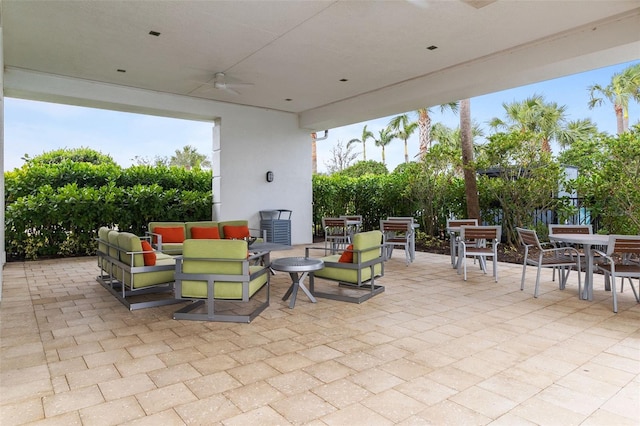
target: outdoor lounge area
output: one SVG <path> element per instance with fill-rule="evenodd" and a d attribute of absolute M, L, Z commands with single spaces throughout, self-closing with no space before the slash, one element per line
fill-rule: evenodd
<path fill-rule="evenodd" d="M 418 252 L 410 269 L 401 255 L 385 262 L 385 275 L 379 279 L 386 291 L 360 305 L 322 298 L 314 304 L 302 296 L 292 310 L 282 296 L 292 283 L 289 274 L 278 272 L 271 277 L 271 305 L 249 324 L 173 320 L 177 304 L 130 311 L 95 280 L 98 271 L 95 257 L 10 263 L 5 266 L 1 316 L 0 417 L 3 426 L 28 423 L 47 424 L 116 424 L 333 425 L 452 424 L 637 425 L 640 418 L 640 307 L 628 286 L 618 296 L 618 314 L 611 312 L 611 293 L 604 291 L 602 275 L 595 278 L 593 301 L 578 299 L 577 279 L 569 279 L 563 291 L 551 280 L 552 269 L 543 269 L 538 299 L 533 297 L 535 269 L 530 267 L 524 292 L 519 289 L 523 265 L 501 263 L 499 283 L 490 274 L 470 273 L 466 282 L 452 269 L 450 256 Z M 272 258 L 304 255 L 305 245 L 286 252 L 273 252 Z"/>

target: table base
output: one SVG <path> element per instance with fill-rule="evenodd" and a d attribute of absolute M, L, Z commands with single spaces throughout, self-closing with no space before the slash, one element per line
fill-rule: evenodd
<path fill-rule="evenodd" d="M 285 294 L 282 299 L 284 301 L 291 297 L 289 308 L 294 308 L 296 300 L 298 289 L 302 289 L 313 304 L 318 302 L 304 284 L 304 279 L 308 276 L 308 272 L 304 272 L 300 275 L 295 272 L 289 272 L 290 276 L 293 282 Z"/>

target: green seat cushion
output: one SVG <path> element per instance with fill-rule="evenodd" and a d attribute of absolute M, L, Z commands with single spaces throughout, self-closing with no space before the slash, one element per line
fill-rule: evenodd
<path fill-rule="evenodd" d="M 323 257 L 322 260 L 326 263 L 323 269 L 314 272 L 314 276 L 317 277 L 350 283 L 358 283 L 358 260 L 361 256 L 363 263 L 381 257 L 381 251 L 380 246 L 382 239 L 382 233 L 377 230 L 359 233 L 353 235 L 353 250 L 363 250 L 362 253 L 354 253 L 354 259 L 352 264 L 339 263 L 340 254 Z M 371 279 L 371 267 L 366 267 L 361 270 L 361 282 L 367 281 Z M 382 272 L 382 265 L 379 263 L 374 266 L 374 275 L 379 276 Z M 332 266 L 332 263 L 344 266 L 348 265 L 349 269 Z M 365 250 L 370 247 L 372 250 Z"/>
<path fill-rule="evenodd" d="M 162 253 L 164 253 L 170 255 L 178 255 L 182 254 L 183 248 L 183 243 L 163 243 L 162 246 Z"/>
<path fill-rule="evenodd" d="M 358 283 L 358 269 L 349 269 L 333 267 L 330 262 L 338 263 L 339 254 L 322 258 L 325 263 L 325 267 L 322 269 L 314 272 L 315 277 L 350 283 Z M 370 266 L 365 268 L 361 269 L 361 282 L 367 281 L 371 279 L 371 270 Z M 382 265 L 377 263 L 374 267 L 374 272 L 375 276 L 380 276 L 382 269 Z"/>
<path fill-rule="evenodd" d="M 210 274 L 237 275 L 238 279 L 242 279 L 246 281 L 214 281 L 214 299 L 241 299 L 250 297 L 267 283 L 268 273 L 264 273 L 250 281 L 248 275 L 242 275 L 243 264 L 247 264 L 249 273 L 254 273 L 263 270 L 263 266 L 249 266 L 247 259 L 247 243 L 242 240 L 188 240 L 184 242 L 183 257 L 183 273 L 188 274 Z M 187 298 L 207 298 L 207 281 L 183 280 L 181 296 Z M 226 259 L 224 260 L 210 260 L 212 259 Z"/>
<path fill-rule="evenodd" d="M 175 269 L 173 268 L 167 270 L 129 273 L 125 271 L 122 278 L 127 286 L 133 289 L 138 289 L 146 287 L 168 283 L 174 281 Z M 135 267 L 143 267 L 144 263 L 143 254 L 137 254 L 133 255 L 135 264 L 131 265 L 131 255 L 127 255 L 126 252 L 141 252 L 142 248 L 140 238 L 134 234 L 126 232 L 121 232 L 118 237 L 118 241 L 120 249 L 120 260 L 127 265 Z M 168 265 L 170 266 L 175 265 L 175 259 L 171 256 L 156 260 L 156 266 Z"/>
<path fill-rule="evenodd" d="M 171 270 L 148 272 L 138 272 L 133 274 L 133 282 L 131 282 L 132 275 L 128 273 L 124 272 L 124 283 L 129 287 L 133 289 L 138 289 L 172 282 L 174 281 L 175 269 L 169 269 Z M 175 260 L 171 261 L 175 264 Z"/>

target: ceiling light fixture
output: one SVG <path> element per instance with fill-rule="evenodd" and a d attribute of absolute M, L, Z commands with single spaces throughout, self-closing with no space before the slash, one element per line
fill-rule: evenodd
<path fill-rule="evenodd" d="M 431 45 L 426 48 L 428 50 L 434 50 L 438 48 L 438 47 L 434 45 Z"/>
<path fill-rule="evenodd" d="M 293 100 L 291 98 L 287 98 L 286 97 L 285 101 L 289 102 Z"/>
<path fill-rule="evenodd" d="M 156 36 L 156 37 L 160 35 L 162 33 L 155 31 L 151 30 L 149 33 L 149 35 Z"/>
<path fill-rule="evenodd" d="M 127 71 L 124 69 L 117 69 L 117 72 L 124 73 Z"/>
<path fill-rule="evenodd" d="M 338 81 L 342 82 L 346 82 L 349 80 L 345 78 L 343 78 Z"/>

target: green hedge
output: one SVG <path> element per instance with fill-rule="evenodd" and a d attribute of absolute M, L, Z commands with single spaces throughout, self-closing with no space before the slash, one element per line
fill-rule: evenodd
<path fill-rule="evenodd" d="M 53 164 L 44 164 L 36 163 L 5 173 L 5 205 L 9 205 L 20 197 L 36 195 L 42 186 L 49 185 L 54 188 L 60 188 L 70 184 L 76 184 L 80 187 L 87 187 L 98 188 L 112 184 L 124 188 L 139 185 L 158 185 L 164 189 L 177 188 L 189 191 L 209 191 L 212 186 L 212 172 L 195 170 L 189 171 L 182 168 L 161 166 L 157 167 L 145 166 L 134 166 L 126 169 L 114 164 L 94 164 L 86 162 L 76 162 L 69 160 L 63 160 Z"/>
<path fill-rule="evenodd" d="M 139 185 L 129 188 L 119 188 L 112 184 L 98 188 L 80 187 L 75 184 L 68 184 L 61 188 L 54 189 L 49 185 L 41 186 L 36 194 L 23 197 L 7 206 L 5 220 L 5 240 L 8 259 L 35 259 L 45 256 L 74 256 L 95 254 L 96 245 L 94 240 L 98 227 L 103 225 L 116 226 L 122 230 L 132 232 L 138 235 L 143 235 L 149 221 L 183 221 L 210 220 L 212 215 L 212 191 L 188 191 L 176 189 L 165 190 L 157 185 L 145 186 Z"/>

